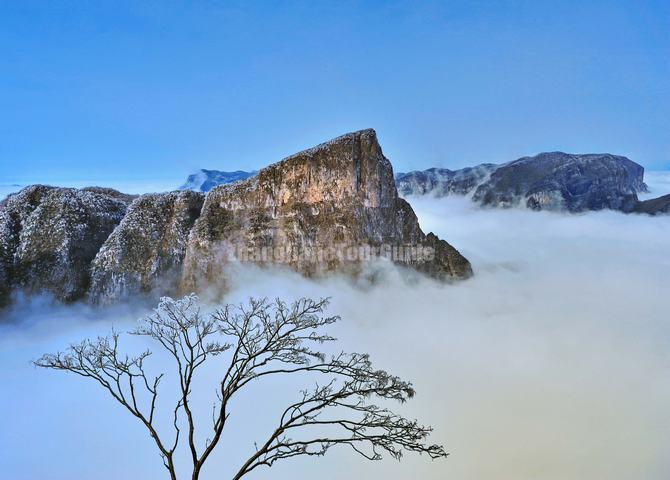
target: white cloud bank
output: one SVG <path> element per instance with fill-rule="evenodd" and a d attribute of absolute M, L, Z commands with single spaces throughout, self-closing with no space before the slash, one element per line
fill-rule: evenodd
<path fill-rule="evenodd" d="M 644 179 L 649 189 L 649 193 L 647 193 L 640 195 L 640 199 L 646 199 L 653 198 L 664 195 L 670 194 L 670 171 L 650 171 L 645 173 Z"/>
<path fill-rule="evenodd" d="M 338 349 L 370 352 L 376 365 L 414 381 L 419 396 L 400 411 L 436 427 L 432 440 L 444 444 L 451 455 L 443 462 L 409 456 L 403 461 L 365 462 L 348 450 L 333 451 L 323 459 L 287 461 L 250 478 L 288 479 L 405 478 L 472 480 L 666 479 L 670 474 L 670 347 L 669 300 L 670 296 L 670 217 L 651 217 L 604 212 L 575 215 L 475 209 L 463 200 L 410 199 L 424 228 L 446 238 L 473 262 L 475 278 L 447 287 L 427 280 L 408 286 L 397 272 L 390 272 L 383 284 L 368 288 L 339 278 L 313 282 L 285 272 L 248 270 L 242 271 L 229 298 L 235 302 L 250 296 L 332 296 L 331 312 L 343 315 Z M 33 319 L 25 326 L 0 329 L 1 386 L 0 411 L 5 412 L 0 435 L 0 472 L 13 479 L 155 478 L 163 474 L 160 461 L 142 429 L 98 389 L 68 375 L 34 369 L 28 362 L 43 352 L 52 351 L 92 333 L 108 331 L 109 320 L 91 321 L 95 314 L 86 309 L 62 308 L 47 310 L 41 306 L 15 314 Z M 275 396 L 281 385 L 270 385 L 246 400 L 236 420 L 237 431 L 260 431 L 263 424 L 263 398 Z M 243 451 L 250 453 L 252 443 L 229 441 L 205 472 L 204 479 L 229 478 Z M 122 328 L 136 312 L 119 311 L 110 316 Z"/>

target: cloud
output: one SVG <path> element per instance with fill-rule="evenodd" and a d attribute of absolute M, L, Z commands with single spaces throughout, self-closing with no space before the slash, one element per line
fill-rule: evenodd
<path fill-rule="evenodd" d="M 531 480 L 544 479 L 662 479 L 670 474 L 667 446 L 670 441 L 670 379 L 667 374 L 670 367 L 670 326 L 667 321 L 670 217 L 651 217 L 605 212 L 572 215 L 516 210 L 481 210 L 460 199 L 410 199 L 425 230 L 432 230 L 448 240 L 473 262 L 475 278 L 451 286 L 426 280 L 408 284 L 401 272 L 388 267 L 383 281 L 373 286 L 337 277 L 314 282 L 287 271 L 246 268 L 237 272 L 228 300 L 238 302 L 251 295 L 292 298 L 303 296 L 332 296 L 331 312 L 341 314 L 344 322 L 333 332 L 339 337 L 338 349 L 370 352 L 377 366 L 414 381 L 419 396 L 399 411 L 436 427 L 432 440 L 444 444 L 451 455 L 445 462 L 409 456 L 403 461 L 365 462 L 348 450 L 334 451 L 323 459 L 287 461 L 251 478 L 386 478 Z M 15 322 L 0 332 L 1 385 L 0 410 L 7 412 L 0 438 L 0 470 L 13 478 L 154 478 L 163 474 L 159 459 L 141 428 L 97 389 L 76 378 L 33 369 L 28 360 L 85 336 L 108 330 L 111 322 L 124 329 L 139 312 L 125 307 L 102 314 L 86 307 L 54 307 L 33 302 L 13 312 Z M 226 478 L 243 453 L 253 451 L 252 438 L 266 429 L 274 414 L 271 400 L 288 396 L 296 385 L 277 383 L 257 387 L 238 404 L 233 427 L 243 440 L 226 442 L 205 472 L 205 478 Z"/>
<path fill-rule="evenodd" d="M 644 179 L 649 189 L 649 193 L 647 193 L 640 195 L 640 199 L 647 199 L 665 195 L 670 193 L 670 171 L 649 171 L 645 173 Z"/>

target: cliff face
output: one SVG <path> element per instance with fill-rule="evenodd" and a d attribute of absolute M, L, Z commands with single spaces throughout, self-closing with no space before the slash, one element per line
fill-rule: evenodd
<path fill-rule="evenodd" d="M 454 171 L 443 169 L 434 169 L 397 175 L 396 181 L 399 190 L 403 195 L 432 194 L 439 197 L 454 194 L 472 194 L 472 200 L 482 206 L 503 207 L 523 206 L 537 210 L 562 210 L 574 212 L 589 210 L 611 209 L 629 212 L 636 208 L 638 192 L 646 192 L 646 186 L 643 181 L 644 168 L 625 157 L 607 154 L 594 154 L 578 155 L 559 152 L 551 152 L 523 158 L 502 165 L 486 164 Z"/>
<path fill-rule="evenodd" d="M 257 263 L 281 263 L 307 275 L 315 275 L 338 269 L 356 271 L 361 265 L 360 247 L 373 249 L 410 244 L 432 247 L 435 252 L 435 257 L 427 261 L 411 260 L 397 262 L 431 274 L 439 278 L 461 278 L 471 274 L 469 262 L 444 241 L 424 235 L 412 210 L 404 200 L 398 198 L 390 163 L 383 155 L 373 130 L 365 130 L 343 136 L 285 159 L 258 172 L 256 176 L 244 181 L 215 187 L 206 198 L 200 218 L 196 222 L 190 236 L 185 261 L 183 285 L 184 290 L 198 289 L 200 283 L 216 281 L 222 277 L 229 262 L 235 259 Z"/>
<path fill-rule="evenodd" d="M 638 202 L 634 207 L 633 212 L 638 213 L 645 213 L 651 215 L 670 214 L 670 194 L 663 196 L 643 201 Z"/>
<path fill-rule="evenodd" d="M 104 243 L 92 262 L 90 298 L 94 303 L 109 303 L 134 294 L 157 291 L 163 294 L 174 293 L 181 274 L 181 268 L 191 227 L 200 213 L 204 198 L 204 194 L 187 191 L 158 194 L 150 194 L 139 197 L 131 204 L 124 218 Z"/>
<path fill-rule="evenodd" d="M 429 194 L 439 197 L 451 195 L 466 195 L 488 179 L 492 173 L 498 166 L 494 164 L 482 164 L 472 167 L 468 167 L 457 170 L 452 170 L 440 168 L 433 168 L 422 171 L 415 171 L 407 173 L 400 173 L 396 175 L 396 183 L 399 193 L 403 195 L 420 195 Z"/>
<path fill-rule="evenodd" d="M 471 274 L 470 264 L 455 248 L 431 234 L 424 235 L 409 204 L 398 197 L 390 163 L 384 156 L 372 129 L 343 136 L 287 158 L 246 180 L 215 188 L 206 195 L 188 190 L 135 197 L 97 186 L 80 190 L 34 185 L 12 195 L 0 204 L 0 302 L 7 302 L 12 291 L 46 292 L 65 302 L 85 298 L 96 303 L 110 303 L 135 294 L 173 294 L 219 284 L 231 274 L 230 261 L 250 262 L 262 265 L 281 264 L 310 276 L 335 270 L 357 273 L 364 261 L 380 256 L 440 279 L 463 278 Z"/>
<path fill-rule="evenodd" d="M 11 290 L 16 289 L 28 293 L 47 292 L 64 301 L 73 301 L 85 295 L 90 283 L 89 269 L 90 263 L 103 243 L 125 214 L 128 199 L 115 191 L 82 190 L 35 185 L 26 188 L 4 200 L 0 212 L 0 301 L 6 303 Z"/>
<path fill-rule="evenodd" d="M 574 212 L 589 210 L 611 209 L 629 212 L 637 201 L 636 192 L 647 191 L 643 181 L 644 168 L 625 157 L 606 154 L 572 155 L 559 152 L 553 152 L 520 159 L 501 166 L 492 173 L 490 180 L 478 187 L 472 199 L 484 205 L 507 207 L 521 204 L 536 210 L 566 210 Z"/>

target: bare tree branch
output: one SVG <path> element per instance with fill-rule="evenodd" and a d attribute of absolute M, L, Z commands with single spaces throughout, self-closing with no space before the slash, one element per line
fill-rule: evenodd
<path fill-rule="evenodd" d="M 375 404 L 374 400 L 405 402 L 415 395 L 412 385 L 382 370 L 374 370 L 367 354 L 340 354 L 328 357 L 318 349 L 319 345 L 336 340 L 320 330 L 338 321 L 340 317 L 323 315 L 329 300 L 301 299 L 289 305 L 278 299 L 274 301 L 250 299 L 247 305 L 229 305 L 207 314 L 202 314 L 196 295 L 190 295 L 178 300 L 163 298 L 154 312 L 143 319 L 131 334 L 149 338 L 173 358 L 179 381 L 179 397 L 172 411 L 172 433 L 169 441 L 160 437 L 154 424 L 159 385 L 163 376 L 148 377 L 143 364 L 152 354 L 148 350 L 134 357 L 118 354 L 119 336 L 115 331 L 109 336 L 74 344 L 65 352 L 45 355 L 34 363 L 40 367 L 68 371 L 96 381 L 118 402 L 143 423 L 154 440 L 171 479 L 177 480 L 173 456 L 181 441 L 180 418 L 184 419 L 192 467 L 192 479 L 197 480 L 204 464 L 221 440 L 230 412 L 231 399 L 248 384 L 269 376 L 302 374 L 316 376 L 317 384 L 313 389 L 300 392 L 299 400 L 285 408 L 275 428 L 265 441 L 242 465 L 233 478 L 238 480 L 260 466 L 270 467 L 279 460 L 300 456 L 322 456 L 333 446 L 346 445 L 368 460 L 380 460 L 384 451 L 397 460 L 406 452 L 424 453 L 433 459 L 447 456 L 442 446 L 425 443 L 432 429 Z M 216 392 L 217 400 L 213 406 L 210 435 L 204 445 L 198 445 L 196 423 L 190 400 L 196 371 L 209 359 L 226 353 L 228 359 Z"/>

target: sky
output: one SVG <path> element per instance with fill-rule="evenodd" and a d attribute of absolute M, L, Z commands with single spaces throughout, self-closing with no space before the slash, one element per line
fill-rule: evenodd
<path fill-rule="evenodd" d="M 280 2 L 184 2 L 168 1 L 36 2 L 28 0 L 0 3 L 0 184 L 125 179 L 179 184 L 193 169 L 255 169 L 346 132 L 371 127 L 377 130 L 384 151 L 398 172 L 435 166 L 458 167 L 483 162 L 504 162 L 543 151 L 608 152 L 625 155 L 654 171 L 670 167 L 670 3 L 663 1 L 610 1 Z"/>

